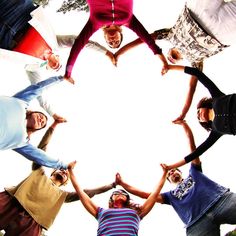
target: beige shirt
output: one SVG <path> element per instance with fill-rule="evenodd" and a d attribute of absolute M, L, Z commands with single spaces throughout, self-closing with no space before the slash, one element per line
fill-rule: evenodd
<path fill-rule="evenodd" d="M 15 187 L 10 188 L 6 189 L 7 192 L 18 200 L 22 206 L 32 217 L 36 222 L 44 228 L 47 229 L 53 224 L 54 220 L 66 198 L 68 192 L 63 191 L 58 187 L 46 176 L 42 167 L 34 171 L 24 180 L 20 184 Z"/>

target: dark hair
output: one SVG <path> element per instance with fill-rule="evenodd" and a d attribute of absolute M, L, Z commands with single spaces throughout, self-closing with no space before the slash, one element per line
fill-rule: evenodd
<path fill-rule="evenodd" d="M 117 192 L 122 194 L 126 196 L 127 199 L 124 205 L 125 207 L 129 207 L 130 200 L 130 196 L 125 190 L 121 189 L 118 189 L 114 191 L 113 192 L 110 197 L 109 202 L 109 208 L 113 208 L 114 206 L 114 202 L 112 198 Z"/>
<path fill-rule="evenodd" d="M 26 119 L 31 115 L 34 113 L 38 113 L 43 115 L 46 119 L 46 121 L 45 125 L 40 128 L 36 129 L 28 128 L 26 129 L 32 132 L 40 130 L 46 127 L 48 119 L 48 118 L 43 112 L 37 111 L 27 111 L 26 114 Z"/>
<path fill-rule="evenodd" d="M 203 98 L 199 101 L 197 105 L 197 109 L 204 108 L 212 109 L 212 102 L 213 100 L 214 99 L 205 97 Z M 200 122 L 199 120 L 200 125 L 205 129 L 208 131 L 211 131 L 212 129 L 212 121 L 209 120 L 208 122 Z"/>

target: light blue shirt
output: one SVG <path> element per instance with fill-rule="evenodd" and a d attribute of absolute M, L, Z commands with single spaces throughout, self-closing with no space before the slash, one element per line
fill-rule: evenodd
<path fill-rule="evenodd" d="M 57 169 L 60 168 L 66 169 L 67 165 L 58 160 L 52 158 L 48 156 L 45 152 L 30 144 L 29 143 L 26 127 L 26 111 L 30 101 L 40 96 L 43 90 L 52 85 L 62 81 L 63 80 L 62 76 L 55 76 L 57 77 L 52 77 L 38 83 L 30 86 L 14 95 L 13 97 L 1 96 L 0 97 L 0 150 L 12 149 L 17 152 L 24 156 L 28 159 L 33 161 L 41 165 Z"/>

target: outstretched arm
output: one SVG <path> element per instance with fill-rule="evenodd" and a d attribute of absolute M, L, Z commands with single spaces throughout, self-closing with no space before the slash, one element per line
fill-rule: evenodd
<path fill-rule="evenodd" d="M 162 50 L 155 42 L 155 41 L 144 27 L 134 15 L 133 16 L 128 27 L 132 30 L 139 36 L 142 41 L 144 41 L 157 57 L 161 60 L 162 64 L 162 69 L 161 74 L 163 75 L 168 72 L 168 64 L 166 59 L 162 52 Z"/>
<path fill-rule="evenodd" d="M 183 128 L 185 132 L 189 145 L 190 151 L 192 152 L 196 150 L 196 147 L 194 137 L 191 129 L 187 123 L 186 121 L 180 121 L 177 123 L 175 123 L 181 125 Z M 193 160 L 192 161 L 193 164 L 198 165 L 200 164 L 200 158 L 198 157 Z"/>
<path fill-rule="evenodd" d="M 14 149 L 12 149 L 22 155 L 28 159 L 37 163 L 40 165 L 45 166 L 50 168 L 61 169 L 67 169 L 68 165 L 57 159 L 55 159 L 47 155 L 43 150 L 39 149 L 28 143 L 28 144 L 22 147 Z"/>
<path fill-rule="evenodd" d="M 141 218 L 142 218 L 148 214 L 150 212 L 154 205 L 158 196 L 160 195 L 160 192 L 162 188 L 164 185 L 166 179 L 167 173 L 168 171 L 164 168 L 162 166 L 163 172 L 163 174 L 159 182 L 152 193 L 151 193 L 147 199 L 141 207 L 141 210 L 139 214 Z"/>
<path fill-rule="evenodd" d="M 226 95 L 220 91 L 218 87 L 214 84 L 212 80 L 211 80 L 202 72 L 199 69 L 191 67 L 178 65 L 169 65 L 169 70 L 173 70 L 182 71 L 187 74 L 194 76 L 208 89 L 212 97 L 218 97 L 224 95 Z"/>
<path fill-rule="evenodd" d="M 115 54 L 116 61 L 118 61 L 119 57 L 123 54 L 127 52 L 129 50 L 145 42 L 139 38 L 137 38 L 137 39 L 125 45 L 118 50 Z M 165 39 L 167 36 L 170 30 L 171 29 L 166 28 L 164 29 L 157 30 L 150 34 L 150 35 L 154 40 L 158 40 Z"/>
<path fill-rule="evenodd" d="M 20 99 L 26 102 L 27 103 L 41 95 L 42 91 L 50 86 L 51 86 L 62 81 L 63 79 L 63 77 L 61 76 L 54 76 L 42 81 L 35 84 L 29 86 L 23 90 L 15 94 L 13 97 Z"/>
<path fill-rule="evenodd" d="M 110 189 L 115 188 L 115 183 L 110 183 L 112 184 L 105 185 L 97 188 L 91 189 L 84 189 L 84 192 L 91 198 L 98 194 L 100 194 L 110 190 Z M 77 193 L 75 192 L 69 192 L 67 196 L 65 201 L 66 203 L 75 201 L 80 200 L 80 199 Z"/>
<path fill-rule="evenodd" d="M 116 184 L 121 186 L 127 191 L 132 194 L 137 196 L 141 198 L 147 199 L 151 193 L 150 192 L 146 192 L 139 189 L 135 187 L 130 185 L 126 182 L 123 179 L 119 173 L 117 173 L 116 176 Z M 161 195 L 159 194 L 156 199 L 156 202 L 163 203 L 163 199 Z"/>
<path fill-rule="evenodd" d="M 177 168 L 186 164 L 187 163 L 191 162 L 197 165 L 200 163 L 199 157 L 213 145 L 222 135 L 219 133 L 212 131 L 211 132 L 208 138 L 199 146 L 193 150 L 192 151 L 192 152 L 183 159 L 175 163 L 170 165 L 166 165 L 166 168 L 169 170 L 175 168 Z"/>
<path fill-rule="evenodd" d="M 93 26 L 92 22 L 89 19 L 86 24 L 76 39 L 71 49 L 70 54 L 67 61 L 65 74 L 64 77 L 67 78 L 71 78 L 72 71 L 77 58 L 77 57 L 83 48 L 87 43 L 92 34 L 96 31 Z"/>
<path fill-rule="evenodd" d="M 29 80 L 30 80 L 31 84 L 36 84 L 44 80 L 43 75 L 43 71 L 46 70 L 46 64 L 44 63 L 36 63 L 32 64 L 29 64 L 25 65 L 25 70 Z M 65 118 L 62 117 L 58 115 L 54 112 L 50 103 L 50 101 L 41 93 L 37 98 L 40 105 L 46 112 L 56 120 L 58 117 L 58 119 L 66 121 Z"/>
<path fill-rule="evenodd" d="M 82 203 L 88 212 L 95 217 L 97 216 L 98 208 L 98 206 L 94 204 L 90 197 L 88 196 L 80 186 L 74 174 L 73 170 L 74 166 L 70 167 L 72 168 L 68 168 L 69 174 L 70 172 L 70 177 L 72 184 L 80 199 Z"/>
<path fill-rule="evenodd" d="M 173 123 L 175 123 L 179 121 L 184 120 L 185 117 L 189 110 L 191 106 L 194 94 L 196 89 L 198 79 L 197 81 L 197 78 L 195 76 L 191 76 L 188 88 L 188 91 L 186 97 L 184 106 L 181 113 L 179 117 L 177 117 L 174 121 L 173 119 Z"/>

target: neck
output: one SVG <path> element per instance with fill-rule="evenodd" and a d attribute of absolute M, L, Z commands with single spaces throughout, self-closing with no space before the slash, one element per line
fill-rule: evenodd
<path fill-rule="evenodd" d="M 210 122 L 211 120 L 212 122 L 215 116 L 214 110 L 213 109 L 209 109 L 209 114 L 208 114 Z"/>
<path fill-rule="evenodd" d="M 61 181 L 56 181 L 58 180 L 54 179 L 51 178 L 52 183 L 56 185 L 58 187 L 62 186 L 61 185 Z"/>
<path fill-rule="evenodd" d="M 114 208 L 123 208 L 124 206 L 123 202 L 117 201 L 119 202 L 115 202 L 114 204 Z"/>

